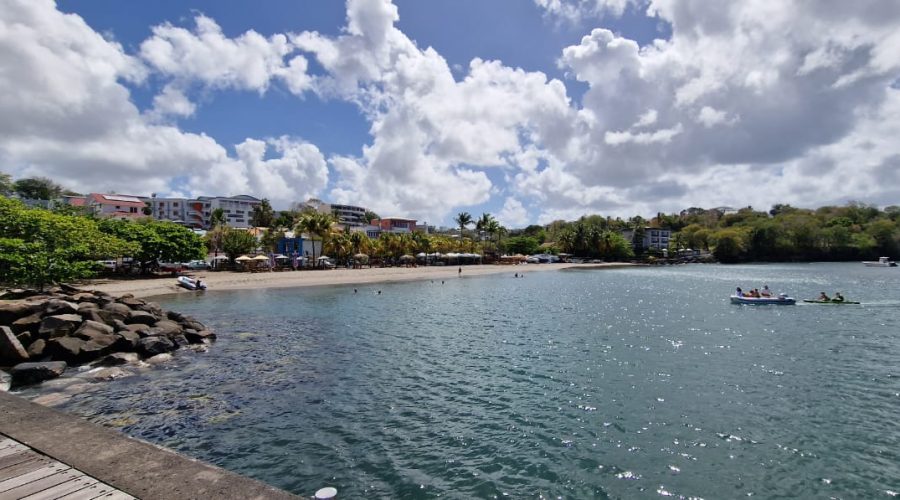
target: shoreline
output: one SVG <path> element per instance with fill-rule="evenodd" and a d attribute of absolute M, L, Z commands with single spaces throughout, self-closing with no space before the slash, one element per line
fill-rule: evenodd
<path fill-rule="evenodd" d="M 209 288 L 207 292 L 230 290 L 257 290 L 261 289 L 340 285 L 358 285 L 438 279 L 459 279 L 458 266 L 422 266 L 418 267 L 398 267 L 291 271 L 254 273 L 226 271 L 190 273 L 205 282 Z M 139 299 L 181 293 L 198 293 L 176 286 L 174 276 L 149 279 L 100 279 L 83 282 L 78 285 L 114 295 L 132 294 Z M 639 266 L 641 264 L 623 263 L 584 264 L 559 263 L 555 264 L 536 264 L 504 265 L 492 264 L 463 266 L 461 277 L 520 273 L 543 272 L 574 268 L 579 269 L 603 269 Z"/>

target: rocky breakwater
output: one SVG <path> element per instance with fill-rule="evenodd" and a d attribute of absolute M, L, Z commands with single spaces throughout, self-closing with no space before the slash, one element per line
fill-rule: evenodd
<path fill-rule="evenodd" d="M 129 294 L 117 297 L 98 291 L 86 291 L 63 285 L 41 294 L 24 290 L 9 290 L 0 297 L 0 374 L 0 386 L 8 384 L 13 388 L 41 382 L 59 376 L 69 367 L 91 363 L 109 366 L 127 363 L 137 358 L 149 358 L 170 352 L 191 344 L 206 344 L 215 339 L 215 334 L 200 322 L 193 318 L 174 311 L 165 311 L 156 303 L 135 298 Z"/>

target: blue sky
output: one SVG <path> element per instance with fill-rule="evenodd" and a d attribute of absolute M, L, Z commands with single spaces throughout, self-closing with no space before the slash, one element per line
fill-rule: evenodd
<path fill-rule="evenodd" d="M 0 76 L 0 92 L 11 97 L 0 109 L 9 119 L 0 129 L 0 168 L 16 177 L 44 174 L 75 190 L 194 196 L 246 194 L 270 198 L 278 209 L 311 196 L 329 201 L 364 205 L 384 215 L 404 215 L 448 226 L 457 212 L 492 213 L 510 228 L 595 213 L 624 217 L 677 211 L 690 206 L 767 206 L 777 203 L 812 206 L 857 200 L 882 205 L 896 203 L 899 148 L 891 137 L 898 129 L 900 58 L 900 9 L 891 1 L 868 0 L 866 10 L 835 4 L 816 9 L 799 2 L 764 0 L 700 7 L 686 0 L 395 0 L 225 2 L 215 1 L 124 2 L 111 0 L 11 0 L 0 16 Z"/>

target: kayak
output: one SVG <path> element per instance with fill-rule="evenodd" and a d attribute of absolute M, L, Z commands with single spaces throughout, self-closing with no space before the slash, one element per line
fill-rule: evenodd
<path fill-rule="evenodd" d="M 826 301 L 818 300 L 804 299 L 803 301 L 804 303 L 821 304 L 842 305 L 846 304 L 853 305 L 857 305 L 861 302 L 851 301 Z"/>
<path fill-rule="evenodd" d="M 765 305 L 769 304 L 782 305 L 792 305 L 796 303 L 796 299 L 785 296 L 761 297 L 754 297 L 731 295 L 730 298 L 732 304 L 742 304 Z"/>

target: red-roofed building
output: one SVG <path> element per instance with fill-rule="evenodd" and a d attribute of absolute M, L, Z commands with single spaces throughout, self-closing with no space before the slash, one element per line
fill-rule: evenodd
<path fill-rule="evenodd" d="M 125 195 L 92 193 L 87 198 L 87 206 L 99 217 L 115 218 L 123 220 L 133 220 L 147 216 L 142 212 L 147 205 L 137 197 Z"/>

